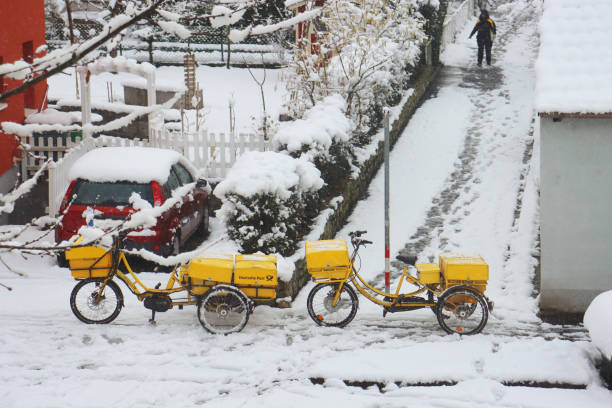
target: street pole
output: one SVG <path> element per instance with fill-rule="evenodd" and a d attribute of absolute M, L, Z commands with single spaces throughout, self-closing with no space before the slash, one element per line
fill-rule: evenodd
<path fill-rule="evenodd" d="M 389 133 L 389 111 L 385 109 L 384 122 L 384 201 L 385 213 L 384 215 L 385 219 L 384 224 L 385 222 L 385 289 L 387 293 L 390 293 L 390 232 L 389 209 L 389 152 L 390 148 Z"/>

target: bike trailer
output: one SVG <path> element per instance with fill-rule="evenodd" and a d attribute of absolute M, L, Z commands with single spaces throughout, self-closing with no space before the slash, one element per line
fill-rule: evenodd
<path fill-rule="evenodd" d="M 72 248 L 65 251 L 65 256 L 68 261 L 72 276 L 76 279 L 99 278 L 108 276 L 110 272 L 112 264 L 112 258 L 110 252 L 103 248 L 92 246 Z M 73 244 L 78 245 L 84 238 L 80 237 Z"/>
<path fill-rule="evenodd" d="M 181 282 L 187 286 L 193 295 L 204 295 L 210 288 L 219 284 L 227 284 L 236 286 L 246 295 L 253 300 L 268 300 L 276 298 L 276 289 L 278 282 L 276 260 L 276 256 L 270 255 L 206 255 L 193 259 L 186 268 L 181 269 Z"/>
<path fill-rule="evenodd" d="M 448 253 L 439 255 L 439 266 L 447 288 L 456 285 L 466 285 L 473 286 L 482 293 L 485 292 L 489 276 L 489 266 L 480 255 L 467 255 Z"/>
<path fill-rule="evenodd" d="M 331 240 L 307 241 L 305 245 L 306 261 L 308 271 L 314 280 L 321 280 L 325 279 L 334 280 L 342 280 L 346 279 L 352 268 L 348 251 L 348 247 L 346 241 L 339 239 Z"/>

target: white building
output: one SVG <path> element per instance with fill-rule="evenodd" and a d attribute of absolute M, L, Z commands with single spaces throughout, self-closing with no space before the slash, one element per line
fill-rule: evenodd
<path fill-rule="evenodd" d="M 544 4 L 543 16 L 540 23 L 541 43 L 537 64 L 536 105 L 540 120 L 541 148 L 541 180 L 540 184 L 541 222 L 541 292 L 540 307 L 544 316 L 554 313 L 582 314 L 593 298 L 599 293 L 612 288 L 612 25 L 603 22 L 612 22 L 612 0 L 546 0 Z"/>

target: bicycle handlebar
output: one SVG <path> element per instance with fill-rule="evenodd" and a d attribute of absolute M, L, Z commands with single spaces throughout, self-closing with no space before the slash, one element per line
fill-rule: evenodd
<path fill-rule="evenodd" d="M 362 235 L 367 233 L 367 231 L 363 230 L 356 230 L 358 231 L 351 232 L 350 231 L 348 235 L 352 238 L 359 237 Z"/>

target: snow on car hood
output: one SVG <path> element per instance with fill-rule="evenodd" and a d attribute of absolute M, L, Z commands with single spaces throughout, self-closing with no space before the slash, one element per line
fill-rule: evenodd
<path fill-rule="evenodd" d="M 80 178 L 96 182 L 129 181 L 133 182 L 144 183 L 155 180 L 162 184 L 166 182 L 171 166 L 181 160 L 182 156 L 178 152 L 164 149 L 141 147 L 106 147 L 92 150 L 76 161 L 70 171 L 69 176 L 71 180 Z"/>

